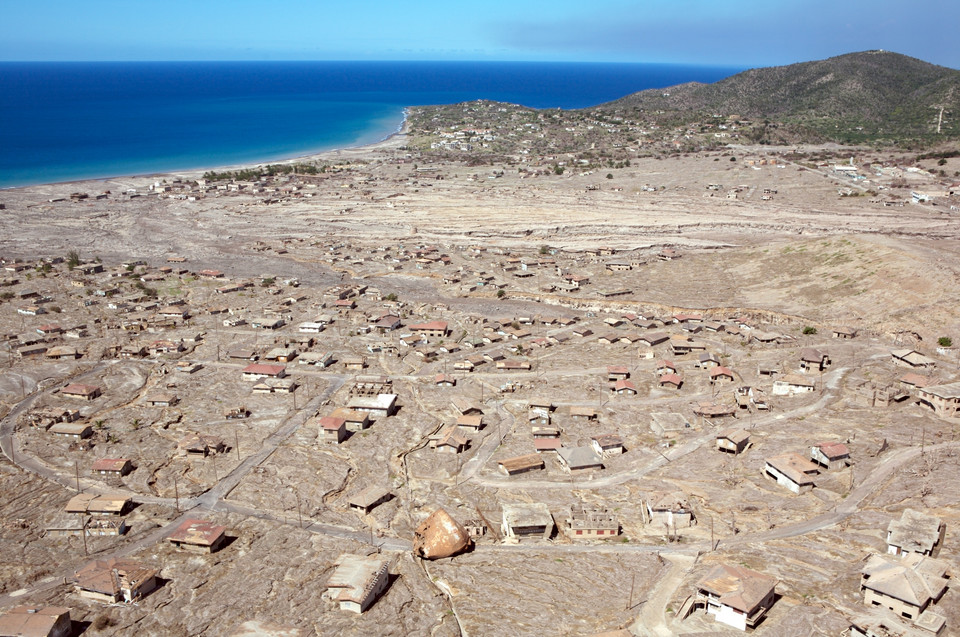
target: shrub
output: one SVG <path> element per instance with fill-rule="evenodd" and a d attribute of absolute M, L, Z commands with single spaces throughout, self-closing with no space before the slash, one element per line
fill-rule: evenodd
<path fill-rule="evenodd" d="M 939 337 L 937 342 L 939 346 L 944 347 L 952 347 L 952 339 L 947 336 L 943 336 Z"/>
<path fill-rule="evenodd" d="M 498 298 L 503 298 L 506 294 L 505 290 L 501 289 L 497 291 L 496 296 Z"/>
<path fill-rule="evenodd" d="M 809 326 L 805 326 L 801 332 L 805 335 L 813 335 L 817 334 L 817 330 L 815 327 Z"/>

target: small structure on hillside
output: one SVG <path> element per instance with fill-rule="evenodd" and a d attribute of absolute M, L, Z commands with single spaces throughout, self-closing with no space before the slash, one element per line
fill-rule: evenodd
<path fill-rule="evenodd" d="M 77 383 L 70 383 L 61 390 L 62 395 L 72 398 L 76 398 L 89 401 L 94 400 L 102 394 L 100 387 Z"/>
<path fill-rule="evenodd" d="M 906 553 L 917 553 L 922 555 L 936 557 L 939 553 L 945 534 L 946 526 L 941 519 L 928 513 L 907 508 L 903 512 L 900 519 L 891 521 L 889 525 L 887 534 L 888 554 L 899 555 Z"/>
<path fill-rule="evenodd" d="M 810 461 L 796 453 L 791 452 L 767 458 L 765 464 L 764 473 L 771 478 L 794 493 L 799 494 L 804 493 L 812 489 L 815 484 L 814 476 L 819 473 L 819 467 Z"/>
<path fill-rule="evenodd" d="M 549 540 L 555 528 L 553 518 L 546 504 L 540 503 L 514 503 L 502 505 L 503 514 L 502 531 L 504 538 L 515 541 L 534 540 Z"/>
<path fill-rule="evenodd" d="M 736 455 L 743 452 L 749 444 L 750 438 L 750 434 L 742 429 L 730 428 L 722 431 L 717 434 L 716 443 L 718 450 Z"/>
<path fill-rule="evenodd" d="M 82 597 L 108 603 L 131 602 L 138 600 L 156 588 L 157 583 L 156 578 L 158 571 L 132 559 L 112 558 L 105 560 L 95 560 L 75 572 L 76 592 Z"/>
<path fill-rule="evenodd" d="M 562 467 L 567 471 L 571 473 L 580 473 L 595 470 L 599 470 L 604 468 L 603 462 L 601 457 L 596 451 L 593 446 L 584 446 L 582 447 L 560 447 L 557 451 L 558 458 Z"/>
<path fill-rule="evenodd" d="M 362 411 L 367 413 L 371 419 L 385 418 L 393 415 L 397 410 L 397 395 L 380 393 L 375 396 L 354 396 L 348 400 L 347 408 L 354 411 Z"/>
<path fill-rule="evenodd" d="M 949 580 L 948 566 L 946 562 L 916 553 L 908 553 L 899 558 L 882 555 L 872 555 L 861 569 L 861 582 L 860 589 L 864 596 L 864 605 L 885 607 L 904 618 L 912 620 L 930 622 L 929 607 L 939 601 L 947 589 Z"/>
<path fill-rule="evenodd" d="M 581 504 L 572 506 L 570 515 L 565 521 L 566 534 L 570 537 L 577 538 L 607 538 L 618 536 L 620 532 L 620 525 L 617 516 L 610 510 L 598 507 L 587 507 Z"/>
<path fill-rule="evenodd" d="M 510 476 L 535 470 L 542 470 L 545 466 L 543 459 L 536 453 L 500 460 L 498 464 L 501 471 Z"/>
<path fill-rule="evenodd" d="M 205 553 L 213 553 L 220 549 L 226 540 L 226 527 L 205 520 L 195 519 L 185 519 L 167 539 L 173 546 L 183 550 Z"/>
<path fill-rule="evenodd" d="M 124 495 L 111 495 L 107 494 L 99 495 L 91 493 L 81 493 L 74 496 L 67 504 L 64 509 L 65 513 L 122 516 L 126 511 L 130 502 L 130 498 Z"/>
<path fill-rule="evenodd" d="M 679 491 L 655 494 L 646 500 L 645 506 L 648 519 L 651 524 L 663 524 L 674 528 L 691 526 L 697 521 L 688 499 L 685 494 Z"/>
<path fill-rule="evenodd" d="M 932 408 L 937 415 L 948 417 L 954 417 L 960 409 L 960 382 L 938 385 L 930 385 L 923 387 L 917 387 L 918 404 Z"/>
<path fill-rule="evenodd" d="M 696 592 L 695 605 L 706 610 L 717 621 L 745 631 L 748 627 L 753 628 L 760 622 L 775 601 L 775 589 L 778 582 L 776 578 L 744 567 L 724 564 L 713 567 L 696 584 Z"/>
<path fill-rule="evenodd" d="M 339 608 L 360 614 L 366 611 L 387 588 L 389 584 L 389 562 L 374 555 L 368 556 L 345 554 L 338 559 L 336 569 L 327 582 L 326 596 L 339 603 Z"/>
<path fill-rule="evenodd" d="M 68 637 L 73 633 L 69 608 L 55 606 L 21 605 L 0 614 L 0 635 L 22 637 Z"/>
<path fill-rule="evenodd" d="M 134 469 L 130 459 L 122 458 L 102 458 L 95 461 L 91 469 L 94 474 L 122 477 L 129 473 Z"/>
<path fill-rule="evenodd" d="M 365 515 L 380 504 L 387 501 L 393 497 L 392 493 L 387 489 L 374 485 L 367 487 L 350 497 L 347 502 L 350 508 L 362 511 Z"/>
<path fill-rule="evenodd" d="M 828 442 L 815 445 L 811 447 L 810 454 L 811 460 L 815 463 L 830 470 L 835 470 L 844 468 L 850 464 L 849 450 L 845 444 L 838 442 Z"/>
<path fill-rule="evenodd" d="M 217 437 L 205 434 L 191 432 L 179 441 L 177 448 L 179 455 L 189 457 L 204 457 L 226 452 L 227 447 L 223 440 Z"/>

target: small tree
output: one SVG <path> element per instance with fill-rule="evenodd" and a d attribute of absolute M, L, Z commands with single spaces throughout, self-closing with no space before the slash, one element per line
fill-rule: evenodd
<path fill-rule="evenodd" d="M 611 173 L 609 173 L 606 175 L 606 179 L 611 180 L 614 178 L 613 174 Z"/>
<path fill-rule="evenodd" d="M 940 347 L 952 347 L 952 341 L 951 337 L 947 336 L 939 337 L 937 342 Z"/>
<path fill-rule="evenodd" d="M 802 331 L 802 334 L 807 335 L 813 335 L 817 334 L 817 330 L 815 327 L 811 326 L 805 326 Z"/>
<path fill-rule="evenodd" d="M 68 269 L 72 271 L 76 267 L 80 265 L 80 258 L 79 253 L 75 250 L 70 250 L 67 255 L 67 259 L 66 260 Z"/>
<path fill-rule="evenodd" d="M 496 297 L 499 298 L 503 298 L 506 294 L 505 290 L 501 289 L 499 289 L 496 294 Z"/>

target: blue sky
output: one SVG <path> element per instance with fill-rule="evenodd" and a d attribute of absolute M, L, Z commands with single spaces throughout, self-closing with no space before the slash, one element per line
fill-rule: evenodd
<path fill-rule="evenodd" d="M 787 64 L 869 49 L 885 49 L 960 69 L 960 47 L 956 40 L 960 17 L 960 1 L 929 0 L 920 4 L 896 0 L 633 0 L 489 0 L 457 3 L 450 0 L 273 0 L 163 0 L 0 0 L 4 36 L 0 40 L 0 60 L 484 60 L 652 62 L 756 66 Z"/>

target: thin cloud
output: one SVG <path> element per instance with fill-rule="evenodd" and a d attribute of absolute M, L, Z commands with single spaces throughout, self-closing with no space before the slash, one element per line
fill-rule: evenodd
<path fill-rule="evenodd" d="M 923 21 L 923 27 L 911 28 L 910 23 L 921 19 L 908 6 L 886 11 L 880 2 L 873 12 L 863 12 L 865 4 L 855 2 L 847 7 L 821 2 L 781 4 L 758 14 L 755 10 L 739 13 L 725 3 L 715 3 L 713 10 L 704 10 L 700 3 L 689 2 L 685 13 L 676 7 L 669 13 L 658 7 L 656 11 L 618 13 L 610 8 L 595 8 L 590 14 L 516 22 L 499 21 L 489 25 L 493 41 L 527 55 L 543 55 L 566 59 L 584 58 L 660 62 L 732 64 L 752 63 L 783 64 L 832 56 L 853 51 L 884 48 L 948 66 L 960 67 L 960 50 L 946 43 L 954 41 L 949 33 L 960 20 L 960 8 L 946 11 L 956 15 L 956 20 Z"/>

